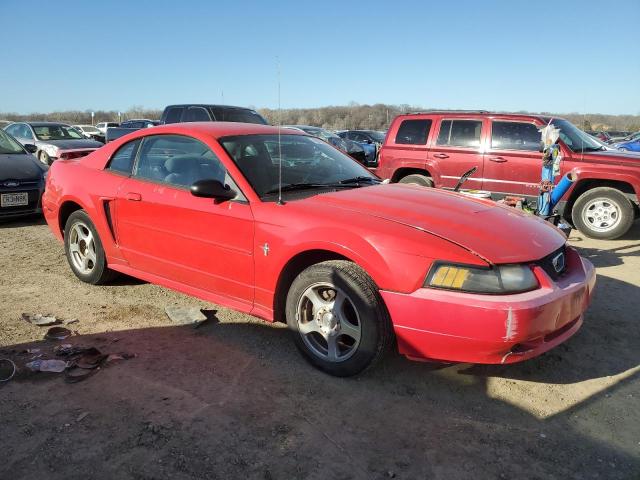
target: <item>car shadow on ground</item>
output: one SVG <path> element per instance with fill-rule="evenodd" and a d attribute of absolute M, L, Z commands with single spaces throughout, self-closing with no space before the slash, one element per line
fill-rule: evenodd
<path fill-rule="evenodd" d="M 0 229 L 18 228 L 22 228 L 28 226 L 46 225 L 46 221 L 42 215 L 32 215 L 30 216 L 21 217 L 15 218 L 8 218 L 2 219 L 0 216 Z"/>
<path fill-rule="evenodd" d="M 494 478 L 518 476 L 522 478 L 631 478 L 632 472 L 640 472 L 640 459 L 628 444 L 616 438 L 615 425 L 606 423 L 626 408 L 634 408 L 629 392 L 637 393 L 637 376 L 631 377 L 544 420 L 511 403 L 489 396 L 489 376 L 520 378 L 535 382 L 566 382 L 618 373 L 637 364 L 637 333 L 620 334 L 631 322 L 630 318 L 613 327 L 611 351 L 592 351 L 606 328 L 606 319 L 599 321 L 597 311 L 569 347 L 528 363 L 470 374 L 442 364 L 415 363 L 392 354 L 373 370 L 355 378 L 333 378 L 312 368 L 300 357 L 285 327 L 262 322 L 220 323 L 214 313 L 202 327 L 172 326 L 78 335 L 56 342 L 46 340 L 0 347 L 0 357 L 12 358 L 20 369 L 14 380 L 0 386 L 1 431 L 0 446 L 6 460 L 0 467 L 0 478 L 66 477 L 97 468 L 107 478 L 344 478 Z M 66 384 L 62 373 L 31 373 L 23 366 L 36 355 L 53 359 L 53 347 L 62 343 L 94 346 L 104 353 L 135 353 L 135 359 L 114 361 L 80 384 Z"/>

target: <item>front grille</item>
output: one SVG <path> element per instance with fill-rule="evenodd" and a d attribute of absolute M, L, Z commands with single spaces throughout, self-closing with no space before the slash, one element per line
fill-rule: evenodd
<path fill-rule="evenodd" d="M 567 267 L 566 249 L 564 245 L 562 247 L 535 263 L 537 263 L 554 281 L 566 273 Z"/>
<path fill-rule="evenodd" d="M 28 192 L 28 205 L 15 206 L 5 207 L 0 207 L 0 216 L 5 215 L 10 215 L 23 212 L 29 212 L 34 211 L 38 208 L 40 201 L 40 190 L 26 189 L 19 190 L 14 188 L 10 191 L 0 189 L 0 193 Z"/>

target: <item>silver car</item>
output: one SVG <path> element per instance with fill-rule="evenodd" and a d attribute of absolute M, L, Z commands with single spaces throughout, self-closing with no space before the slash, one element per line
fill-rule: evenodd
<path fill-rule="evenodd" d="M 17 122 L 7 126 L 3 129 L 15 138 L 24 146 L 31 144 L 36 146 L 35 156 L 43 163 L 49 165 L 57 159 L 70 159 L 82 157 L 101 147 L 102 143 L 84 138 L 80 132 L 67 124 L 52 122 Z"/>

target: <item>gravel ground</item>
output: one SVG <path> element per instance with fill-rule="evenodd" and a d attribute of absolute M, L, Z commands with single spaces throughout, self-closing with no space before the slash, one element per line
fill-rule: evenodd
<path fill-rule="evenodd" d="M 0 357 L 12 358 L 21 367 L 34 355 L 23 351 L 39 347 L 46 354 L 59 342 L 43 341 L 44 329 L 20 320 L 23 312 L 50 313 L 65 319 L 78 319 L 69 343 L 92 345 L 108 353 L 135 352 L 136 358 L 112 363 L 82 383 L 67 384 L 61 374 L 20 371 L 12 381 L 0 385 L 0 479 L 64 478 L 127 479 L 448 479 L 479 478 L 640 479 L 640 224 L 624 239 L 609 242 L 589 240 L 573 234 L 571 241 L 599 269 L 595 299 L 581 331 L 567 343 L 537 359 L 511 366 L 444 365 L 412 362 L 393 354 L 366 375 L 350 379 L 331 378 L 306 365 L 284 328 L 127 277 L 110 286 L 94 287 L 79 282 L 68 269 L 62 247 L 38 219 L 0 224 Z M 211 310 L 210 321 L 197 328 L 173 324 L 163 312 L 166 305 L 202 307 Z"/>

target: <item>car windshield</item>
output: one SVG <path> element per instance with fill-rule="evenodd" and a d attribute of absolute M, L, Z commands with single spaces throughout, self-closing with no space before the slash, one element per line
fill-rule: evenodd
<path fill-rule="evenodd" d="M 212 107 L 212 111 L 215 117 L 216 121 L 245 123 L 260 124 L 267 124 L 264 118 L 255 111 L 242 109 L 235 109 Z"/>
<path fill-rule="evenodd" d="M 20 144 L 4 131 L 0 130 L 0 154 L 27 154 L 23 148 Z"/>
<path fill-rule="evenodd" d="M 311 135 L 321 139 L 340 149 L 344 151 L 347 149 L 347 144 L 342 138 L 335 134 L 321 128 L 302 128 L 302 130 Z"/>
<path fill-rule="evenodd" d="M 377 142 L 379 143 L 383 143 L 385 138 L 385 134 L 384 132 L 374 131 L 370 131 L 366 132 Z"/>
<path fill-rule="evenodd" d="M 34 126 L 33 128 L 38 139 L 42 141 L 57 140 L 83 139 L 81 133 L 77 130 L 69 126 L 60 124 L 58 125 L 54 125 Z"/>
<path fill-rule="evenodd" d="M 227 137 L 220 139 L 221 144 L 258 195 L 262 198 L 272 198 L 277 194 L 280 176 L 279 167 L 281 162 L 281 184 L 284 191 L 291 191 L 299 189 L 348 188 L 378 183 L 379 179 L 351 158 L 319 139 L 309 136 L 283 134 L 275 135 L 250 135 Z"/>
<path fill-rule="evenodd" d="M 600 151 L 606 149 L 603 145 L 591 136 L 579 129 L 571 123 L 565 120 L 553 119 L 550 123 L 560 129 L 560 139 L 574 152 L 585 152 Z"/>

